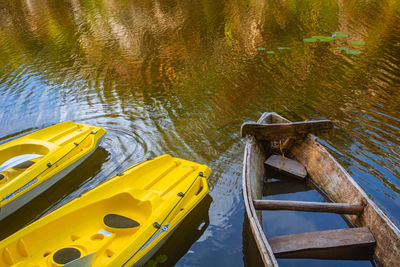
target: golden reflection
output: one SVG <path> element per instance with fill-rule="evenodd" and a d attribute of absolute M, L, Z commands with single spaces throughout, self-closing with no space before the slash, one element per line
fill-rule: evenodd
<path fill-rule="evenodd" d="M 184 252 L 186 257 L 209 254 L 209 245 L 223 249 L 216 252 L 235 264 L 243 258 L 238 252 L 234 258 L 231 252 L 242 249 L 240 237 L 241 227 L 240 183 L 243 142 L 238 135 L 242 121 L 257 119 L 263 111 L 275 111 L 294 121 L 309 119 L 331 118 L 337 127 L 336 135 L 326 138 L 326 143 L 340 162 L 399 224 L 400 170 L 400 141 L 398 137 L 400 115 L 400 0 L 289 0 L 273 1 L 255 0 L 197 1 L 175 0 L 0 0 L 0 98 L 2 102 L 0 118 L 4 125 L 2 133 L 10 138 L 8 130 L 34 128 L 43 124 L 66 119 L 89 120 L 103 124 L 109 133 L 97 157 L 87 164 L 93 167 L 76 169 L 76 173 L 87 172 L 70 180 L 69 193 L 95 185 L 93 177 L 101 170 L 104 180 L 116 166 L 126 163 L 133 163 L 166 153 L 209 165 L 214 170 L 209 182 L 214 201 L 205 205 L 207 215 L 209 210 L 211 231 L 198 231 L 204 240 L 196 245 L 207 247 L 192 255 L 182 250 L 177 251 L 176 261 Z M 47 208 L 65 197 L 63 188 L 59 188 L 50 198 L 42 198 L 28 206 L 23 225 L 36 218 Z M 303 39 L 315 36 L 331 36 L 335 32 L 345 33 L 349 37 L 323 42 L 304 43 Z M 361 51 L 359 55 L 347 55 L 340 47 Z M 352 46 L 351 41 L 365 41 L 365 46 Z M 8 234 L 17 229 L 20 225 L 10 228 Z M 224 248 L 226 242 L 236 247 Z M 3 223 L 10 225 L 15 217 Z M 94 162 L 100 165 L 93 169 Z"/>
<path fill-rule="evenodd" d="M 59 83 L 67 80 L 80 81 L 80 88 L 91 88 L 104 105 L 121 102 L 123 112 L 129 116 L 134 97 L 142 96 L 149 112 L 166 109 L 174 125 L 179 119 L 187 122 L 176 128 L 177 142 L 182 138 L 190 143 L 191 118 L 199 113 L 203 114 L 197 122 L 209 144 L 217 146 L 223 152 L 239 137 L 234 133 L 243 118 L 250 118 L 262 111 L 273 110 L 289 117 L 326 117 L 335 119 L 339 127 L 349 130 L 354 126 L 353 113 L 376 104 L 382 106 L 383 113 L 397 115 L 397 88 L 400 57 L 396 44 L 400 37 L 400 5 L 398 1 L 355 1 L 331 0 L 301 1 L 297 0 L 269 1 L 248 0 L 240 1 L 179 1 L 173 0 L 135 1 L 122 1 L 66 0 L 62 1 L 4 0 L 0 8 L 0 62 L 3 67 L 0 74 L 11 81 L 21 71 L 20 66 L 27 66 L 44 80 Z M 350 37 L 327 42 L 304 43 L 302 39 L 317 35 L 331 36 L 333 32 L 344 32 Z M 347 47 L 360 50 L 360 56 L 347 55 L 337 47 Z M 226 143 L 214 140 L 223 131 L 231 133 Z M 362 41 L 367 44 L 362 47 L 351 47 L 351 41 Z M 153 103 L 161 97 L 163 101 L 160 107 Z M 288 47 L 284 51 L 278 47 Z"/>

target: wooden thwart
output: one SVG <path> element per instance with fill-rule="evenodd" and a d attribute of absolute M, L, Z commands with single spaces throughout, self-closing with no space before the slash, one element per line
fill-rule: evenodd
<path fill-rule="evenodd" d="M 271 155 L 265 162 L 268 168 L 269 167 L 274 169 L 278 171 L 292 176 L 295 178 L 302 180 L 307 176 L 307 172 L 305 167 L 300 163 L 294 160 L 288 158 L 284 158 L 280 155 Z"/>
<path fill-rule="evenodd" d="M 342 214 L 353 214 L 358 215 L 362 213 L 364 206 L 362 203 L 353 204 L 343 203 L 337 203 L 315 202 L 292 201 L 272 200 L 255 200 L 253 201 L 255 209 L 262 210 L 293 210 L 297 211 L 320 212 L 326 212 Z"/>
<path fill-rule="evenodd" d="M 329 120 L 318 120 L 316 121 L 310 121 L 287 123 L 264 124 L 260 124 L 253 122 L 246 122 L 242 124 L 241 129 L 241 136 L 244 137 L 248 135 L 253 135 L 258 140 L 278 140 L 290 137 L 291 138 L 297 138 L 305 134 L 311 133 L 316 135 L 329 133 L 333 127 L 333 123 Z"/>
<path fill-rule="evenodd" d="M 327 259 L 351 259 L 364 260 L 371 259 L 376 242 L 370 230 L 366 227 L 358 228 L 341 229 L 297 234 L 274 237 L 267 239 L 276 257 L 285 258 L 304 258 Z"/>

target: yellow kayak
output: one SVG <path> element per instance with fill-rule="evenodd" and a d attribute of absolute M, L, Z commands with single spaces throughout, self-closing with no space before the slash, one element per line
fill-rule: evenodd
<path fill-rule="evenodd" d="M 66 175 L 82 162 L 95 150 L 106 131 L 99 127 L 67 121 L 34 132 L 4 144 L 0 145 L 0 219 L 2 219 L 18 209 L 47 189 Z"/>
<path fill-rule="evenodd" d="M 63 266 L 67 267 L 76 266 L 142 266 L 166 240 L 184 218 L 208 193 L 207 178 L 211 171 L 207 166 L 165 155 L 135 165 L 74 200 L 42 218 L 0 242 L 0 266 Z"/>

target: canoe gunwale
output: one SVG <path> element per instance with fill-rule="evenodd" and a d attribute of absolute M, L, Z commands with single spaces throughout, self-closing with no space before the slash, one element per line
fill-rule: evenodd
<path fill-rule="evenodd" d="M 388 217 L 350 175 L 322 145 L 318 142 L 316 137 L 310 134 L 305 138 L 304 142 L 293 150 L 296 159 L 306 167 L 310 177 L 315 185 L 318 187 L 335 202 L 346 203 L 364 202 L 366 205 L 363 212 L 359 216 L 353 215 L 344 215 L 350 222 L 357 227 L 368 227 L 376 239 L 376 247 L 374 253 L 374 259 L 379 265 L 390 266 L 400 266 L 400 256 L 397 255 L 400 251 L 400 231 Z M 320 168 L 319 165 L 328 166 L 328 170 Z"/>
<path fill-rule="evenodd" d="M 311 134 L 307 134 L 301 144 L 295 144 L 290 151 L 293 158 L 303 164 L 306 168 L 308 172 L 308 179 L 320 190 L 333 201 L 341 203 L 354 203 L 359 202 L 366 203 L 364 210 L 359 216 L 355 215 L 344 215 L 343 217 L 352 224 L 358 227 L 369 227 L 376 240 L 376 246 L 373 257 L 377 264 L 387 266 L 400 266 L 400 257 L 397 255 L 400 251 L 400 231 L 390 220 L 386 214 L 372 201 L 364 191 L 347 172 L 322 145 L 318 142 L 316 137 Z M 243 181 L 243 194 L 247 216 L 249 217 L 250 227 L 260 252 L 262 258 L 266 266 L 277 266 L 276 260 L 274 255 L 262 228 L 262 218 L 258 217 L 253 202 L 251 178 L 252 174 L 255 170 L 251 168 L 251 159 L 260 155 L 253 155 L 255 147 L 263 147 L 268 146 L 269 142 L 265 142 L 257 141 L 254 136 L 247 136 L 246 146 L 244 155 L 242 183 Z M 289 121 L 275 113 L 264 113 L 257 123 L 280 123 Z M 258 177 L 260 180 L 264 177 Z"/>
<path fill-rule="evenodd" d="M 243 172 L 242 187 L 246 212 L 247 216 L 249 220 L 250 227 L 260 253 L 261 258 L 266 266 L 278 266 L 278 264 L 271 248 L 263 231 L 260 211 L 257 212 L 254 206 L 253 201 L 252 190 L 252 186 L 250 178 L 251 172 L 254 171 L 251 167 L 252 157 L 259 157 L 262 152 L 262 146 L 253 136 L 249 136 L 247 140 L 245 149 L 243 165 Z M 269 115 L 269 114 L 264 113 L 258 122 L 263 122 Z M 254 151 L 258 147 L 261 152 L 256 154 Z M 263 176 L 260 176 L 261 181 L 256 181 L 262 183 Z M 263 165 L 264 160 L 265 159 L 261 159 Z M 261 160 L 259 159 L 254 159 L 257 160 Z"/>

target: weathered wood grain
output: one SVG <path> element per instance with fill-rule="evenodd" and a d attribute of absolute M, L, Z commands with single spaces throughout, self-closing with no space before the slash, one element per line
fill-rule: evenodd
<path fill-rule="evenodd" d="M 243 188 L 242 186 L 244 200 L 246 211 L 249 221 L 250 227 L 262 259 L 265 266 L 279 266 L 274 256 L 271 248 L 265 236 L 262 226 L 262 221 L 261 212 L 255 210 L 253 203 L 253 199 L 260 199 L 262 195 L 262 187 L 264 175 L 264 162 L 266 158 L 265 152 L 261 144 L 253 137 L 249 137 L 247 140 L 245 149 L 243 165 Z M 265 114 L 260 118 L 260 122 L 264 122 L 271 121 L 271 115 Z"/>
<path fill-rule="evenodd" d="M 344 169 L 315 138 L 312 134 L 308 134 L 301 144 L 297 143 L 293 144 L 290 154 L 296 160 L 303 164 L 307 170 L 309 176 L 314 184 L 334 201 L 344 203 L 367 203 L 361 215 L 346 215 L 350 222 L 359 227 L 368 226 L 376 241 L 376 246 L 373 255 L 378 264 L 386 266 L 400 266 L 400 231 L 388 218 L 382 211 L 366 194 L 361 188 Z M 259 175 L 265 171 L 263 162 L 270 153 L 268 149 L 272 147 L 271 142 L 257 140 L 253 137 L 249 137 L 247 142 L 245 152 L 243 172 L 243 193 L 246 210 L 249 217 L 250 226 L 265 265 L 268 266 L 277 266 L 276 260 L 272 252 L 272 250 L 263 232 L 260 212 L 255 210 L 252 199 L 259 200 L 259 187 L 256 182 L 255 190 L 251 181 L 263 180 L 263 175 Z M 289 123 L 289 121 L 275 113 L 264 113 L 257 124 L 282 124 Z M 282 139 L 288 137 L 293 134 L 276 135 L 273 139 L 265 139 L 272 140 Z M 259 159 L 264 159 L 261 163 Z M 268 154 L 261 155 L 263 152 Z M 253 151 L 256 151 L 253 157 Z M 266 147 L 266 151 L 262 150 Z"/>
<path fill-rule="evenodd" d="M 333 128 L 333 123 L 328 120 L 320 120 L 316 121 L 292 122 L 287 123 L 265 124 L 256 123 L 252 122 L 246 122 L 242 124 L 241 129 L 241 136 L 244 137 L 248 135 L 252 135 L 258 140 L 278 140 L 286 138 L 295 138 L 310 133 L 316 134 L 316 135 L 329 133 Z"/>
<path fill-rule="evenodd" d="M 317 186 L 322 189 L 334 202 L 353 203 L 365 201 L 367 205 L 360 216 L 350 215 L 345 215 L 352 223 L 358 227 L 367 226 L 370 230 L 375 238 L 377 243 L 374 253 L 374 257 L 378 264 L 385 266 L 400 266 L 400 231 L 389 219 L 384 213 L 366 194 L 363 190 L 346 171 L 321 144 L 317 142 L 316 137 L 311 134 L 307 136 L 302 144 L 293 148 L 292 152 L 295 158 L 305 166 L 309 175 Z"/>
<path fill-rule="evenodd" d="M 272 168 L 280 172 L 282 172 L 300 180 L 304 180 L 307 175 L 307 172 L 305 167 L 299 162 L 288 158 L 284 158 L 280 155 L 271 155 L 265 162 L 266 166 Z"/>
<path fill-rule="evenodd" d="M 253 200 L 254 205 L 255 209 L 260 210 L 293 210 L 297 211 L 318 212 L 326 212 L 342 214 L 361 214 L 364 208 L 363 204 L 359 203 L 355 204 L 341 203 L 313 202 L 295 201 L 271 200 Z"/>
<path fill-rule="evenodd" d="M 356 228 L 342 229 L 305 233 L 288 235 L 269 238 L 268 240 L 276 257 L 287 258 L 307 258 L 330 259 L 349 259 L 366 260 L 370 259 L 376 242 L 372 234 L 366 226 L 362 228 Z"/>

